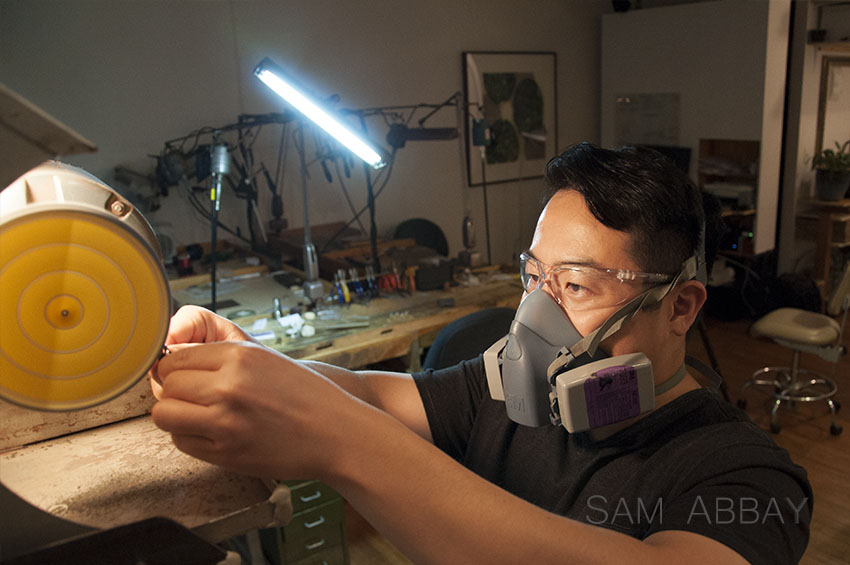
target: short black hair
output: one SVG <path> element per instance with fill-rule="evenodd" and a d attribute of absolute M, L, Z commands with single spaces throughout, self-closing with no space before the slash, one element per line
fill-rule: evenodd
<path fill-rule="evenodd" d="M 581 194 L 594 217 L 607 227 L 630 234 L 633 239 L 633 249 L 628 250 L 643 271 L 675 275 L 685 260 L 699 252 L 704 220 L 701 193 L 695 184 L 671 160 L 654 150 L 638 146 L 624 146 L 606 149 L 585 142 L 572 146 L 549 161 L 545 170 L 545 179 L 550 190 L 547 196 L 547 200 L 560 190 L 575 190 Z"/>

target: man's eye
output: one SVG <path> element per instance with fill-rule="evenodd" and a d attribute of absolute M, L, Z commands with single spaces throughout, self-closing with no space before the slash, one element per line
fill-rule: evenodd
<path fill-rule="evenodd" d="M 564 287 L 566 292 L 572 294 L 580 294 L 588 291 L 586 287 L 575 283 L 569 282 Z"/>

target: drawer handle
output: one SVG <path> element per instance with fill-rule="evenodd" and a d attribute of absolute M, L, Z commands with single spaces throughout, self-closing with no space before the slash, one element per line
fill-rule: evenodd
<path fill-rule="evenodd" d="M 325 523 L 326 520 L 325 520 L 324 516 L 320 516 L 318 519 L 312 522 L 305 522 L 304 525 L 305 528 L 310 529 L 321 525 Z"/>
<path fill-rule="evenodd" d="M 308 502 L 319 499 L 322 495 L 321 491 L 317 490 L 313 495 L 304 496 L 300 496 L 301 503 L 302 502 Z"/>
<path fill-rule="evenodd" d="M 311 551 L 319 548 L 326 544 L 326 539 L 322 539 L 318 541 L 310 544 L 305 544 L 305 549 Z"/>

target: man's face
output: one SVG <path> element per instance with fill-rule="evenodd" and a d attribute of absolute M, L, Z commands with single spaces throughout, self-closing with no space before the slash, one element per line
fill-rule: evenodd
<path fill-rule="evenodd" d="M 600 268 L 643 271 L 630 254 L 632 239 L 631 235 L 604 226 L 589 211 L 582 195 L 573 190 L 561 190 L 553 196 L 541 214 L 536 227 L 530 251 L 540 262 L 550 266 L 562 263 L 576 263 Z M 602 345 L 602 349 L 612 355 L 642 351 L 652 359 L 656 345 L 663 337 L 661 309 L 640 312 Z M 562 306 L 576 329 L 584 336 L 596 329 L 620 308 L 622 304 L 615 306 L 588 310 L 572 311 Z M 633 283 L 631 297 L 637 296 L 645 288 Z M 552 295 L 552 290 L 548 284 L 542 287 Z"/>

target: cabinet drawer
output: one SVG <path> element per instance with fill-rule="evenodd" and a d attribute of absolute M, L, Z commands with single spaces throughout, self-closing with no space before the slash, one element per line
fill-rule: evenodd
<path fill-rule="evenodd" d="M 344 541 L 343 527 L 340 524 L 330 529 L 315 533 L 315 535 L 296 541 L 286 539 L 284 542 L 284 552 L 286 564 L 295 561 L 311 556 L 328 549 L 336 548 L 342 550 L 342 545 Z"/>
<path fill-rule="evenodd" d="M 293 513 L 296 514 L 309 508 L 334 500 L 340 499 L 339 494 L 330 487 L 319 481 L 302 481 L 300 482 L 288 482 L 287 485 L 290 489 L 293 508 Z"/>
<path fill-rule="evenodd" d="M 288 562 L 324 549 L 342 544 L 344 540 L 344 504 L 341 498 L 294 515 L 290 523 L 282 528 L 282 535 L 285 546 L 285 554 Z"/>
<path fill-rule="evenodd" d="M 347 562 L 344 545 L 335 547 L 318 550 L 307 557 L 291 563 L 290 565 L 345 565 Z"/>

